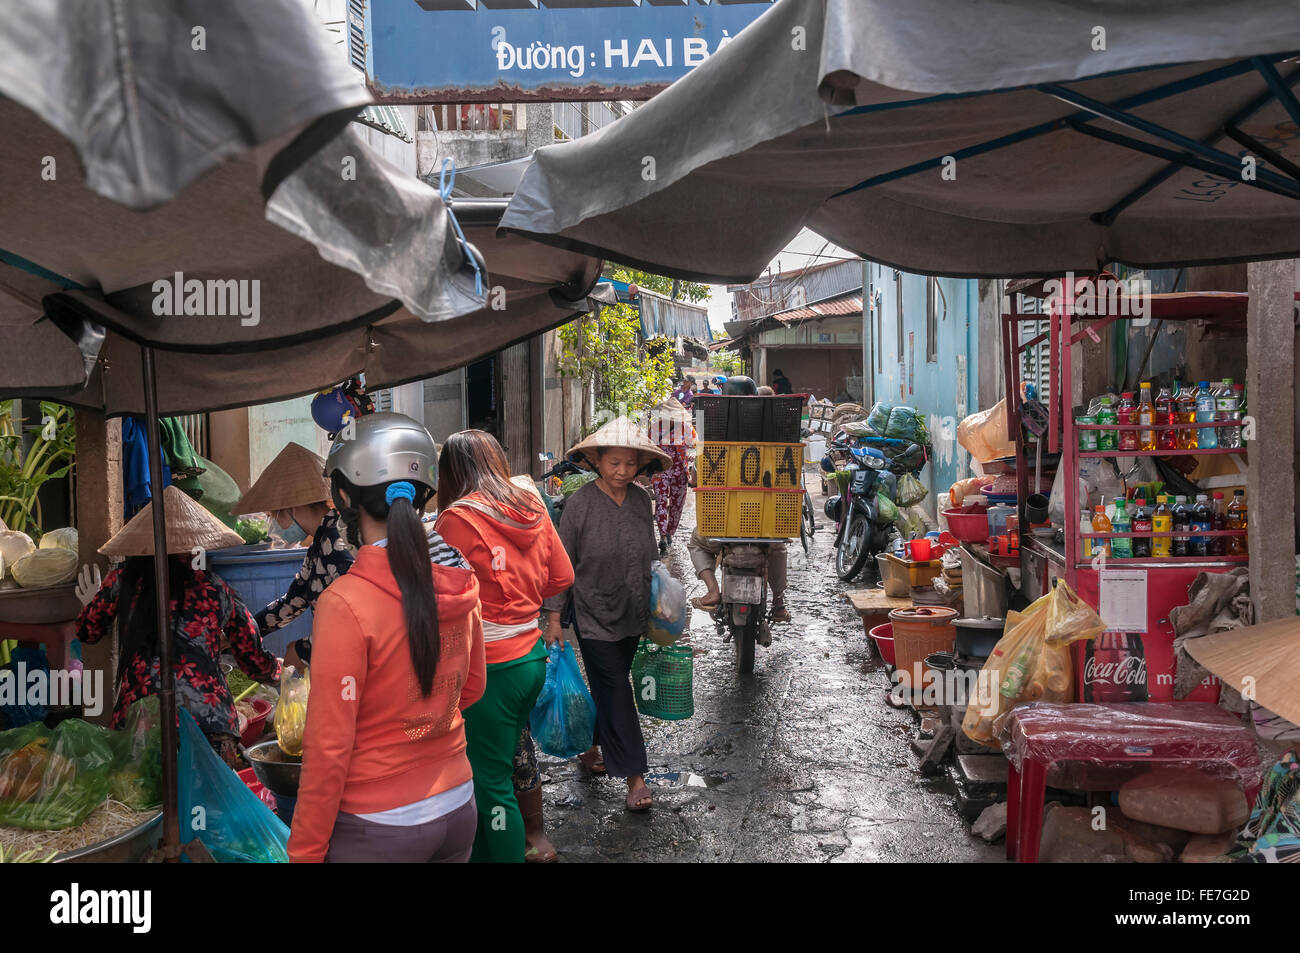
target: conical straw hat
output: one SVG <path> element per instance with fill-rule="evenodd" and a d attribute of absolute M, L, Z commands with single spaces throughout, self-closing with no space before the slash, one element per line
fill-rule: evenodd
<path fill-rule="evenodd" d="M 649 429 L 648 438 L 656 445 L 662 447 L 666 445 L 686 445 L 690 443 L 689 437 L 692 431 L 692 418 L 690 412 L 675 398 L 670 396 L 653 407 L 650 412 L 648 424 Z"/>
<path fill-rule="evenodd" d="M 596 453 L 588 453 L 599 448 L 626 448 L 638 451 L 639 469 L 657 463 L 652 469 L 661 469 L 671 465 L 673 459 L 653 443 L 636 423 L 626 417 L 619 417 L 603 426 L 570 449 L 567 455 L 570 461 L 595 469 Z"/>
<path fill-rule="evenodd" d="M 167 549 L 168 554 L 190 554 L 195 548 L 212 551 L 243 544 L 243 539 L 186 494 L 174 486 L 167 486 L 164 491 Z M 145 556 L 154 554 L 152 501 L 138 513 L 98 551 L 102 554 L 114 557 Z"/>
<path fill-rule="evenodd" d="M 299 444 L 290 442 L 265 469 L 246 493 L 236 502 L 231 512 L 237 514 L 269 512 L 331 500 L 330 485 L 323 475 L 325 463 L 320 457 Z"/>
<path fill-rule="evenodd" d="M 1189 639 L 1182 643 L 1193 658 L 1227 685 L 1255 702 L 1294 723 L 1300 724 L 1300 617 L 1289 617 L 1280 620 Z"/>

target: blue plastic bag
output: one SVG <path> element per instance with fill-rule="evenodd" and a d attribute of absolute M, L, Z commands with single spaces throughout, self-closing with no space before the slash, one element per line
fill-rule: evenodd
<path fill-rule="evenodd" d="M 30 684 L 27 680 L 31 673 L 41 673 L 40 677 L 47 685 L 50 671 L 45 647 L 41 645 L 35 646 L 18 645 L 11 649 L 9 663 L 0 667 L 0 672 L 9 671 L 14 686 Z M 42 722 L 50 711 L 46 704 L 15 704 L 0 704 L 0 730 L 14 729 L 32 723 Z"/>
<path fill-rule="evenodd" d="M 189 712 L 182 709 L 180 713 L 179 784 L 179 806 L 182 843 L 197 837 L 218 862 L 254 862 L 287 863 L 289 828 L 259 799 L 215 752 Z"/>
<path fill-rule="evenodd" d="M 532 735 L 538 747 L 545 753 L 554 757 L 571 758 L 589 749 L 593 743 L 595 723 L 595 704 L 584 682 L 572 648 L 566 644 L 558 643 L 550 646 L 544 686 L 530 717 Z"/>

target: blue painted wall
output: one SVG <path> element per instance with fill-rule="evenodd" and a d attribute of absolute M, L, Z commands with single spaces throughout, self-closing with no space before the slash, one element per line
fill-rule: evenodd
<path fill-rule="evenodd" d="M 934 517 L 936 492 L 945 492 L 955 481 L 970 475 L 969 455 L 956 441 L 956 424 L 966 415 L 978 409 L 978 281 L 965 279 L 936 279 L 942 294 L 936 294 L 936 360 L 927 361 L 927 277 L 902 272 L 901 277 L 903 317 L 901 361 L 897 320 L 898 274 L 893 268 L 871 263 L 868 269 L 870 288 L 877 307 L 866 313 L 872 345 L 870 374 L 874 383 L 875 400 L 893 405 L 907 404 L 925 413 L 934 449 L 934 457 L 921 476 L 931 491 L 922 505 Z M 995 340 L 985 346 L 999 346 Z"/>

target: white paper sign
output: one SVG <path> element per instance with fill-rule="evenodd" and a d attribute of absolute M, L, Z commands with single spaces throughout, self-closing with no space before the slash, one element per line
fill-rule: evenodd
<path fill-rule="evenodd" d="M 1147 629 L 1147 571 L 1139 569 L 1114 569 L 1100 571 L 1100 615 L 1108 631 L 1122 632 L 1145 633 Z"/>

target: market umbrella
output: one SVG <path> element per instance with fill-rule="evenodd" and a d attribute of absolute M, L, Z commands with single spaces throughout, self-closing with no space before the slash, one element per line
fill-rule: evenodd
<path fill-rule="evenodd" d="M 1009 0 L 956 4 L 940 0 L 779 0 L 730 43 L 654 99 L 591 136 L 538 150 L 502 222 L 508 228 L 689 280 L 743 282 L 753 279 L 804 225 L 866 258 L 916 272 L 959 276 L 1050 275 L 1073 269 L 1092 274 L 1110 260 L 1151 268 L 1300 255 L 1300 168 L 1283 154 L 1296 155 L 1300 109 L 1290 91 L 1300 68 L 1285 56 L 1300 47 L 1300 18 L 1290 0 L 1227 4 L 1211 0 L 1162 0 L 1140 4 Z M 1253 179 L 1244 178 L 1239 152 L 1256 157 Z"/>
<path fill-rule="evenodd" d="M 405 307 L 422 320 L 448 320 L 478 309 L 486 300 L 482 265 L 463 245 L 440 194 L 383 163 L 346 125 L 368 98 L 305 4 L 241 0 L 220 4 L 186 0 L 45 0 L 27 5 L 0 37 L 0 191 L 0 260 L 9 270 L 0 299 L 0 392 L 13 385 L 18 368 L 50 362 L 53 388 L 65 393 L 84 389 L 112 332 L 136 346 L 151 465 L 158 591 L 168 588 L 154 346 L 247 350 L 309 340 L 319 329 L 372 320 L 376 312 Z M 170 859 L 178 855 L 175 698 L 170 640 L 159 640 L 163 744 L 164 846 Z M 166 272 L 184 294 L 170 311 L 158 284 Z M 157 600 L 158 631 L 171 630 L 167 602 Z M 111 306 L 120 322 L 109 329 L 98 321 L 101 306 Z M 199 291 L 196 308 L 189 308 L 190 280 Z"/>

